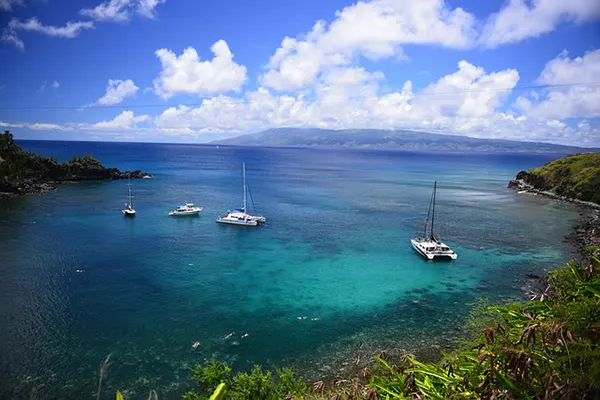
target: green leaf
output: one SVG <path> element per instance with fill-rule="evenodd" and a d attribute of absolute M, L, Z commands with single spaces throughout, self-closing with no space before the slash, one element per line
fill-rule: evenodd
<path fill-rule="evenodd" d="M 116 400 L 124 400 L 124 398 L 122 394 L 118 389 L 116 392 Z"/>
<path fill-rule="evenodd" d="M 225 383 L 222 383 L 218 385 L 216 389 L 213 393 L 210 398 L 210 400 L 221 400 L 224 398 L 225 390 Z"/>

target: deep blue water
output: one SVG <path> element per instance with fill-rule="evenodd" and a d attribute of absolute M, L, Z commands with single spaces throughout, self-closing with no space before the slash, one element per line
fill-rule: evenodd
<path fill-rule="evenodd" d="M 225 360 L 241 371 L 257 363 L 268 365 L 293 365 L 306 375 L 335 373 L 354 353 L 358 340 L 374 351 L 386 345 L 410 350 L 439 344 L 465 323 L 470 303 L 481 296 L 496 300 L 521 295 L 526 273 L 559 266 L 570 256 L 563 238 L 578 217 L 578 210 L 552 201 L 507 190 L 506 183 L 520 170 L 543 164 L 559 156 L 544 154 L 491 154 L 233 147 L 221 146 L 21 141 L 23 148 L 62 160 L 90 152 L 108 166 L 149 171 L 157 178 L 133 181 L 135 219 L 125 219 L 120 212 L 128 194 L 125 181 L 65 185 L 53 193 L 0 201 L 0 398 L 94 398 L 99 362 L 112 352 L 112 363 L 105 385 L 105 398 L 111 398 L 118 387 L 131 398 L 141 398 L 154 388 L 162 398 L 178 398 L 190 378 L 185 366 L 208 359 Z M 437 233 L 460 254 L 453 263 L 427 263 L 410 248 L 409 237 L 421 232 L 434 180 L 438 181 Z M 228 208 L 241 206 L 241 164 L 245 161 L 256 210 L 269 218 L 266 227 L 248 228 L 215 224 L 215 218 Z M 168 218 L 167 211 L 186 201 L 192 201 L 205 208 L 199 218 Z M 194 353 L 190 345 L 198 339 L 202 344 Z M 232 339 L 222 339 L 229 332 L 237 333 Z"/>

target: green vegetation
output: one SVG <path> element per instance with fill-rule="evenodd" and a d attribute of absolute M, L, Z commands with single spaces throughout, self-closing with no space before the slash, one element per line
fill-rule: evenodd
<path fill-rule="evenodd" d="M 203 366 L 197 365 L 192 369 L 194 381 L 198 384 L 196 389 L 190 391 L 182 397 L 186 400 L 204 400 L 220 394 L 223 389 L 223 383 L 227 390 L 224 398 L 235 400 L 277 400 L 287 398 L 302 398 L 307 392 L 307 385 L 300 379 L 295 377 L 293 371 L 288 368 L 276 369 L 274 373 L 262 370 L 261 366 L 255 366 L 250 373 L 240 372 L 232 376 L 232 369 L 222 362 L 209 362 Z"/>
<path fill-rule="evenodd" d="M 207 399 L 223 382 L 227 388 L 226 399 L 408 399 L 591 399 L 600 397 L 600 276 L 596 270 L 600 267 L 599 248 L 590 248 L 590 264 L 580 265 L 570 262 L 566 268 L 549 272 L 544 281 L 544 290 L 532 295 L 531 300 L 524 303 L 510 303 L 500 306 L 482 306 L 474 311 L 472 323 L 473 336 L 452 353 L 445 355 L 439 363 L 423 363 L 409 355 L 393 358 L 383 352 L 355 379 L 338 379 L 330 386 L 319 380 L 310 389 L 288 369 L 276 370 L 272 373 L 255 366 L 250 374 L 242 372 L 232 375 L 231 367 L 219 362 L 210 362 L 202 366 L 197 364 L 192 370 L 196 387 L 184 395 L 185 400 Z"/>
<path fill-rule="evenodd" d="M 537 189 L 548 190 L 567 197 L 574 198 L 584 201 L 589 201 L 600 204 L 600 153 L 588 153 L 568 156 L 561 159 L 555 160 L 541 167 L 532 169 L 528 172 L 534 176 L 543 178 L 543 187 Z"/>

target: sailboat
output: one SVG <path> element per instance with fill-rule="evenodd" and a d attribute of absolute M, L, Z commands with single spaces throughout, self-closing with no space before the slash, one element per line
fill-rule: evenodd
<path fill-rule="evenodd" d="M 449 258 L 453 260 L 457 260 L 457 255 L 450 247 L 443 243 L 435 236 L 434 231 L 435 205 L 436 200 L 437 182 L 434 182 L 434 187 L 425 225 L 423 238 L 415 238 L 411 239 L 412 247 L 420 254 L 429 260 L 433 260 L 435 258 Z M 431 216 L 431 226 L 428 235 L 429 221 L 430 214 Z"/>
<path fill-rule="evenodd" d="M 135 216 L 136 212 L 132 204 L 132 197 L 131 182 L 131 178 L 129 175 L 128 190 L 128 203 L 125 204 L 125 208 L 121 212 L 126 216 Z"/>
<path fill-rule="evenodd" d="M 266 222 L 266 218 L 263 216 L 255 216 L 247 212 L 247 192 L 248 192 L 246 180 L 246 170 L 245 163 L 243 163 L 243 208 L 232 209 L 218 218 L 215 222 L 227 224 L 247 226 L 256 226 Z"/>

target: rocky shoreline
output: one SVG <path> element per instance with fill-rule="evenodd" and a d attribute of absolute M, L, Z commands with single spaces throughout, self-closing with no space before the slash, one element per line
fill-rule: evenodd
<path fill-rule="evenodd" d="M 542 177 L 531 173 L 527 171 L 522 171 L 517 174 L 516 178 L 508 183 L 508 188 L 544 196 L 550 198 L 566 202 L 573 203 L 595 209 L 600 210 L 600 205 L 592 202 L 579 200 L 565 195 L 561 195 L 545 189 L 545 183 Z"/>
<path fill-rule="evenodd" d="M 57 180 L 41 181 L 24 181 L 17 184 L 8 185 L 4 182 L 0 182 L 0 199 L 5 198 L 9 198 L 32 194 L 37 195 L 54 191 L 58 189 L 60 185 L 86 182 L 108 180 L 137 179 L 144 179 L 153 178 L 153 175 L 139 170 L 122 172 L 115 168 L 105 168 L 106 176 L 92 177 L 76 174 L 72 176 Z"/>
<path fill-rule="evenodd" d="M 92 156 L 75 157 L 64 163 L 60 163 L 54 159 L 40 156 L 37 154 L 24 151 L 14 142 L 12 134 L 8 131 L 0 135 L 0 198 L 14 197 L 29 194 L 40 194 L 55 190 L 60 184 L 93 181 L 128 179 L 153 178 L 151 174 L 139 170 L 122 172 L 116 168 L 106 168 Z"/>
<path fill-rule="evenodd" d="M 545 184 L 543 177 L 531 173 L 527 171 L 522 171 L 517 174 L 515 179 L 509 182 L 508 187 L 517 191 L 531 193 L 561 201 L 575 204 L 589 210 L 580 221 L 573 229 L 571 233 L 567 235 L 566 240 L 574 246 L 575 252 L 580 258 L 584 258 L 587 253 L 586 248 L 593 246 L 600 246 L 600 204 L 587 201 L 583 201 L 567 196 L 557 194 L 548 190 L 544 190 Z"/>

